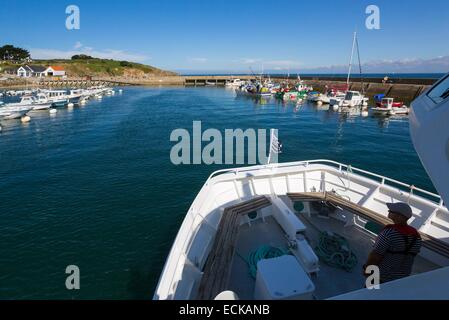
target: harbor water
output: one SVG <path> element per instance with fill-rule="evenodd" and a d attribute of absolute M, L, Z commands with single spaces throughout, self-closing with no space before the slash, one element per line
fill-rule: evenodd
<path fill-rule="evenodd" d="M 176 234 L 191 203 L 211 172 L 231 166 L 221 165 L 172 165 L 169 152 L 175 143 L 169 141 L 173 129 L 184 128 L 191 132 L 193 120 L 201 120 L 203 129 L 216 128 L 222 132 L 226 129 L 263 129 L 278 128 L 284 151 L 279 157 L 280 162 L 317 159 L 329 159 L 348 164 L 435 192 L 410 141 L 408 118 L 381 118 L 342 114 L 307 103 L 300 105 L 238 97 L 230 90 L 215 87 L 197 88 L 172 87 L 160 88 L 126 87 L 122 94 L 91 101 L 86 106 L 60 110 L 51 116 L 47 111 L 32 115 L 32 122 L 23 124 L 19 121 L 3 121 L 0 139 L 0 299 L 150 299 Z M 66 290 L 66 269 L 69 265 L 78 265 L 81 277 L 80 290 Z"/>

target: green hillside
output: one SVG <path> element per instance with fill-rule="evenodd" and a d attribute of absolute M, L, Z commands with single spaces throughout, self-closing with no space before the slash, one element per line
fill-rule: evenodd
<path fill-rule="evenodd" d="M 32 64 L 47 65 L 56 65 L 64 67 L 68 76 L 133 76 L 138 77 L 147 75 L 160 76 L 165 76 L 176 75 L 176 73 L 166 71 L 150 66 L 132 62 L 124 61 L 120 61 L 105 59 L 91 58 L 93 59 L 82 59 L 66 60 L 62 59 L 54 60 L 34 60 Z"/>
<path fill-rule="evenodd" d="M 176 76 L 176 73 L 159 69 L 152 66 L 126 61 L 120 61 L 105 59 L 91 58 L 93 59 L 78 59 L 70 60 L 66 59 L 44 60 L 35 60 L 26 64 L 33 65 L 37 65 L 48 66 L 52 65 L 57 66 L 61 66 L 65 69 L 66 73 L 69 77 L 83 77 L 88 76 L 97 77 L 101 76 L 120 77 L 143 78 L 151 76 Z M 27 63 L 19 63 L 21 64 L 3 61 L 0 67 L 3 72 L 6 69 L 16 68 Z"/>

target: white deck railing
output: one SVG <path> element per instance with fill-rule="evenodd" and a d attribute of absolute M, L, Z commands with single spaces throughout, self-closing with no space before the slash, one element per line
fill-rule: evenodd
<path fill-rule="evenodd" d="M 319 164 L 330 165 L 336 168 L 341 172 L 345 170 L 352 173 L 356 172 L 361 173 L 370 178 L 375 178 L 379 179 L 382 185 L 388 185 L 393 187 L 394 185 L 403 187 L 407 191 L 412 194 L 419 192 L 437 200 L 432 202 L 434 202 L 443 207 L 443 201 L 440 195 L 428 191 L 403 182 L 380 175 L 371 172 L 334 161 L 330 160 L 320 159 L 318 160 L 304 161 L 284 163 L 263 165 L 248 167 L 238 168 L 224 169 L 213 172 L 209 177 L 205 185 L 209 185 L 212 179 L 216 176 L 226 173 L 233 173 L 236 175 L 243 172 L 262 170 L 294 167 L 302 165 L 306 167 L 310 164 Z"/>

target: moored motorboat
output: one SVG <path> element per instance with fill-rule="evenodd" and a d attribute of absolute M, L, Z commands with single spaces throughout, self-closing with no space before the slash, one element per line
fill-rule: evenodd
<path fill-rule="evenodd" d="M 235 88 L 242 86 L 240 85 L 245 84 L 243 83 L 245 82 L 240 79 L 234 79 L 227 81 L 225 84 L 226 87 L 237 87 Z"/>
<path fill-rule="evenodd" d="M 29 111 L 33 109 L 34 108 L 30 105 L 26 106 L 9 106 L 1 107 L 0 110 L 0 120 L 8 120 L 17 119 L 22 117 L 26 115 Z"/>
<path fill-rule="evenodd" d="M 374 114 L 385 115 L 407 115 L 409 112 L 409 108 L 402 102 L 394 102 L 394 98 L 382 98 L 379 104 L 376 100 L 376 107 L 372 108 L 371 109 Z"/>
<path fill-rule="evenodd" d="M 39 95 L 33 96 L 28 95 L 26 96 L 22 96 L 20 102 L 13 103 L 9 103 L 4 106 L 8 107 L 29 107 L 33 110 L 44 110 L 49 109 L 51 105 L 45 96 L 41 93 L 37 94 Z"/>
<path fill-rule="evenodd" d="M 369 98 L 366 97 L 358 91 L 347 91 L 344 97 L 341 95 L 333 97 L 330 100 L 330 104 L 334 107 L 338 106 L 339 107 L 344 107 L 349 108 L 367 106 L 368 104 Z"/>
<path fill-rule="evenodd" d="M 48 101 L 54 107 L 65 107 L 70 101 L 66 91 L 64 90 L 41 90 L 41 93 L 44 94 Z"/>

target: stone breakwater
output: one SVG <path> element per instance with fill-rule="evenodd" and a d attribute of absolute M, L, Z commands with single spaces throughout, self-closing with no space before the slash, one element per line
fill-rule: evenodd
<path fill-rule="evenodd" d="M 425 91 L 438 80 L 434 79 L 390 79 L 388 83 L 384 83 L 382 78 L 365 78 L 362 83 L 362 79 L 351 79 L 349 90 L 364 91 L 367 96 L 371 98 L 377 94 L 384 94 L 389 97 L 400 100 L 406 103 L 409 103 L 415 99 Z M 328 88 L 334 86 L 341 86 L 346 83 L 346 79 L 342 78 L 328 77 L 302 77 L 303 80 L 309 85 L 313 86 L 314 90 L 324 92 Z"/>

